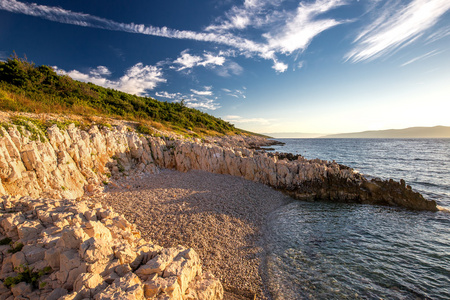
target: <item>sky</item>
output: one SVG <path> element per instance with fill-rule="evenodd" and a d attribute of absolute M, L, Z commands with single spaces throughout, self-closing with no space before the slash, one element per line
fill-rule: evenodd
<path fill-rule="evenodd" d="M 444 0 L 242 0 L 224 0 L 118 1 L 88 0 L 66 1 L 46 0 L 31 2 L 0 0 L 0 60 L 6 60 L 13 52 L 39 65 L 50 65 L 59 73 L 80 80 L 138 95 L 151 97 L 168 102 L 184 100 L 187 105 L 228 121 L 240 128 L 261 133 L 294 132 L 327 134 L 438 125 L 450 126 L 450 0 Z"/>

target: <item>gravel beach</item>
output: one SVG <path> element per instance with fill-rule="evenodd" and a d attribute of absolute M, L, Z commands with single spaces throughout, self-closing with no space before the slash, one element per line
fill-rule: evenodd
<path fill-rule="evenodd" d="M 123 178 L 109 185 L 97 200 L 113 207 L 115 211 L 126 216 L 129 221 L 137 225 L 143 237 L 165 247 L 175 246 L 179 244 L 194 248 L 200 255 L 205 270 L 211 272 L 222 281 L 226 292 L 225 299 L 258 299 L 264 299 L 260 269 L 260 261 L 262 249 L 260 243 L 260 229 L 268 213 L 293 200 L 268 186 L 236 177 L 199 171 L 192 171 L 185 173 L 169 170 L 162 170 L 160 174 L 151 174 L 136 178 Z"/>

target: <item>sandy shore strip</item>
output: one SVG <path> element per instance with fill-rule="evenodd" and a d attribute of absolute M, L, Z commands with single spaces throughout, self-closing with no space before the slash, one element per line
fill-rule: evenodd
<path fill-rule="evenodd" d="M 211 271 L 223 284 L 226 292 L 225 299 L 254 299 L 264 299 L 260 269 L 260 261 L 262 253 L 260 242 L 260 229 L 268 213 L 293 200 L 268 186 L 228 175 L 214 174 L 202 171 L 192 171 L 185 173 L 164 169 L 160 174 L 151 174 L 138 178 L 125 178 L 117 181 L 106 188 L 104 193 L 93 199 L 111 206 L 115 211 L 124 215 L 131 222 L 137 225 L 143 237 L 165 247 L 175 246 L 179 244 L 194 248 L 200 255 L 205 271 Z"/>

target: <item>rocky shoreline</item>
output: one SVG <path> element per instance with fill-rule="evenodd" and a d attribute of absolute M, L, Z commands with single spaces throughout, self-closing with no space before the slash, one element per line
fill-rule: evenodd
<path fill-rule="evenodd" d="M 112 127 L 94 125 L 87 131 L 79 128 L 72 124 L 62 131 L 55 123 L 42 134 L 43 141 L 32 140 L 36 134 L 19 125 L 1 127 L 0 148 L 0 194 L 74 198 L 80 197 L 103 183 L 107 183 L 110 176 L 116 177 L 158 172 L 160 168 L 173 169 L 184 172 L 191 170 L 201 170 L 213 173 L 226 174 L 265 184 L 288 193 L 298 199 L 339 201 L 399 206 L 411 209 L 437 211 L 436 202 L 425 199 L 402 182 L 370 180 L 348 167 L 332 162 L 317 159 L 309 160 L 297 155 L 295 160 L 285 155 L 281 155 L 250 149 L 256 145 L 263 145 L 267 142 L 265 138 L 253 136 L 230 136 L 200 139 L 196 138 L 184 138 L 176 135 L 154 136 L 140 134 L 124 124 Z M 32 122 L 28 121 L 29 129 L 40 130 Z"/>
<path fill-rule="evenodd" d="M 9 114 L 2 113 L 2 125 L 0 129 L 0 195 L 5 196 L 1 219 L 8 220 L 11 207 L 8 201 L 12 198 L 21 210 L 19 220 L 31 220 L 40 228 L 59 226 L 52 223 L 44 224 L 32 203 L 39 203 L 45 211 L 52 210 L 59 205 L 58 199 L 75 199 L 95 194 L 122 178 L 138 178 L 147 174 L 158 174 L 162 168 L 186 172 L 194 170 L 234 176 L 272 187 L 298 199 L 313 201 L 320 200 L 401 206 L 411 209 L 437 211 L 436 203 L 425 199 L 403 182 L 369 180 L 349 167 L 318 159 L 308 160 L 300 156 L 273 153 L 257 150 L 268 144 L 266 138 L 251 136 L 236 136 L 210 137 L 202 139 L 182 137 L 172 133 L 155 131 L 153 136 L 138 133 L 131 123 L 116 121 L 113 126 L 97 125 L 84 129 L 72 124 L 66 127 L 54 125 L 43 131 L 32 118 L 37 116 L 29 115 L 16 125 L 8 121 Z M 67 276 L 54 277 L 60 288 L 66 289 L 69 294 L 88 287 L 90 295 L 96 294 L 113 285 L 124 292 L 119 283 L 107 278 L 103 269 L 96 273 L 99 284 L 92 288 L 91 275 L 85 275 L 87 268 L 71 277 L 70 284 L 60 278 L 67 280 L 70 270 L 65 270 Z M 93 225 L 85 222 L 102 222 L 103 218 L 95 213 L 96 220 L 87 218 L 93 214 L 83 211 L 74 213 L 79 218 L 72 217 L 72 223 L 65 224 L 58 233 L 77 227 L 80 234 Z M 177 271 L 171 275 L 180 287 L 172 296 L 168 294 L 169 290 L 160 288 L 157 295 L 174 299 L 191 299 L 187 296 L 192 289 L 183 289 L 190 284 L 182 283 Z M 158 248 L 152 255 L 147 255 L 148 261 L 169 251 L 169 260 L 190 260 L 181 254 L 186 249 L 175 252 Z M 151 278 L 134 273 L 143 265 L 141 260 L 139 264 L 128 271 L 142 288 L 144 296 L 155 297 L 145 292 L 145 282 Z M 21 223 L 2 224 L 4 236 L 15 235 Z M 7 254 L 9 249 L 3 248 L 2 267 L 7 265 L 3 275 L 7 274 L 11 265 L 16 267 Z M 220 299 L 222 294 L 218 292 L 208 292 L 204 299 Z M 143 275 L 159 274 L 150 279 L 164 278 L 164 267 L 159 271 Z M 44 245 L 36 240 L 44 237 L 35 235 L 35 239 L 28 241 L 33 245 Z M 108 251 L 108 263 L 117 258 L 113 248 L 113 255 Z M 130 244 L 133 253 L 140 253 L 137 244 Z M 80 248 L 74 248 L 82 261 L 84 253 Z M 77 246 L 81 247 L 87 240 L 78 239 Z M 59 262 L 63 260 L 60 255 L 66 251 L 63 247 L 59 253 Z M 98 209 L 93 203 L 86 203 L 87 207 Z M 102 248 L 92 241 L 93 245 L 84 246 Z M 10 196 L 27 196 L 18 200 Z M 114 238 L 113 245 L 122 243 Z M 33 265 L 25 258 L 27 265 Z M 204 280 L 214 280 L 207 276 Z M 79 276 L 81 281 L 75 285 Z M 19 242 L 13 239 L 14 245 Z"/>

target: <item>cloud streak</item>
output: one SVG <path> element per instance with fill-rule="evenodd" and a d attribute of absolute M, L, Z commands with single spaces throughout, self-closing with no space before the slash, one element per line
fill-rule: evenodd
<path fill-rule="evenodd" d="M 148 26 L 141 24 L 115 22 L 115 21 L 86 14 L 63 9 L 63 8 L 40 5 L 33 3 L 25 3 L 14 0 L 0 0 L 0 9 L 14 13 L 18 13 L 38 17 L 52 21 L 79 26 L 96 28 L 108 30 L 148 35 L 155 36 L 178 39 L 184 39 L 215 43 L 230 46 L 238 49 L 241 51 L 246 51 L 254 53 L 263 53 L 267 51 L 267 46 L 242 38 L 229 34 L 221 34 L 172 29 L 165 27 Z"/>
<path fill-rule="evenodd" d="M 403 7 L 399 7 L 390 5 L 384 6 L 376 19 L 363 30 L 355 40 L 356 45 L 351 51 L 346 54 L 345 59 L 354 62 L 358 62 L 375 59 L 392 52 L 414 42 L 439 21 L 439 20 L 450 8 L 450 1 L 446 0 L 415 0 Z"/>
<path fill-rule="evenodd" d="M 273 31 L 263 35 L 268 41 L 270 48 L 281 53 L 290 54 L 297 50 L 304 51 L 309 45 L 314 37 L 326 30 L 341 24 L 346 21 L 338 21 L 334 19 L 327 18 L 323 19 L 317 19 L 320 15 L 343 5 L 347 4 L 347 1 L 341 0 L 318 0 L 318 1 L 306 4 L 302 2 L 300 2 L 298 7 L 294 14 L 288 17 L 286 23 Z M 274 69 L 278 71 L 276 67 Z"/>
<path fill-rule="evenodd" d="M 172 68 L 181 71 L 201 66 L 216 70 L 217 74 L 224 77 L 241 74 L 244 70 L 236 63 L 227 61 L 225 52 L 252 57 L 258 56 L 273 63 L 272 68 L 279 74 L 289 69 L 288 64 L 282 61 L 281 57 L 304 52 L 315 38 L 323 32 L 345 23 L 354 22 L 350 20 L 341 20 L 331 17 L 329 13 L 338 8 L 351 4 L 352 0 L 320 0 L 300 1 L 295 7 L 283 0 L 244 0 L 242 5 L 234 6 L 202 31 L 181 30 L 134 23 L 124 23 L 58 7 L 21 2 L 16 0 L 0 0 L 0 9 L 13 13 L 29 15 L 51 21 L 79 26 L 169 38 L 199 41 L 229 47 L 217 55 L 207 52 L 200 55 L 190 55 L 186 49 L 174 62 Z M 401 1 L 390 0 L 384 1 L 374 0 L 369 3 L 369 9 L 364 16 L 376 14 L 374 20 L 359 32 L 358 36 L 354 39 L 354 46 L 344 57 L 346 61 L 359 62 L 375 59 L 398 50 L 415 41 L 438 22 L 450 8 L 450 0 L 412 0 L 406 5 L 400 5 Z M 429 36 L 429 43 L 448 35 L 448 29 Z M 251 28 L 251 38 L 248 32 Z"/>
<path fill-rule="evenodd" d="M 440 51 L 434 50 L 425 54 L 414 58 L 402 64 L 401 67 L 403 67 L 412 63 L 437 55 L 443 52 L 444 51 Z"/>
<path fill-rule="evenodd" d="M 235 49 L 241 54 L 248 56 L 256 55 L 274 62 L 274 69 L 278 72 L 283 72 L 287 69 L 287 65 L 278 60 L 275 53 L 289 54 L 296 50 L 304 50 L 315 36 L 325 30 L 342 23 L 332 19 L 316 20 L 319 15 L 344 4 L 345 0 L 317 0 L 309 4 L 300 4 L 298 8 L 282 26 L 271 26 L 286 19 L 285 14 L 273 8 L 278 6 L 283 0 L 272 1 L 264 0 L 245 0 L 243 7 L 233 7 L 226 15 L 226 20 L 222 20 L 221 23 L 207 27 L 205 32 L 197 32 L 186 30 L 181 30 L 130 23 L 123 23 L 79 12 L 75 12 L 58 7 L 26 3 L 14 0 L 0 0 L 0 9 L 15 13 L 23 14 L 41 18 L 52 21 L 79 26 L 95 28 L 176 39 L 183 39 L 214 43 L 231 47 Z M 234 29 L 241 30 L 251 26 L 257 28 L 269 27 L 270 28 L 279 28 L 270 32 L 262 32 L 267 42 L 258 42 L 238 36 L 230 31 Z M 225 61 L 223 57 L 216 57 L 211 54 L 206 54 L 199 61 L 187 60 L 196 58 L 192 56 L 180 59 L 181 70 L 189 68 L 190 64 L 217 65 L 222 66 Z M 223 70 L 224 75 L 231 73 Z"/>

